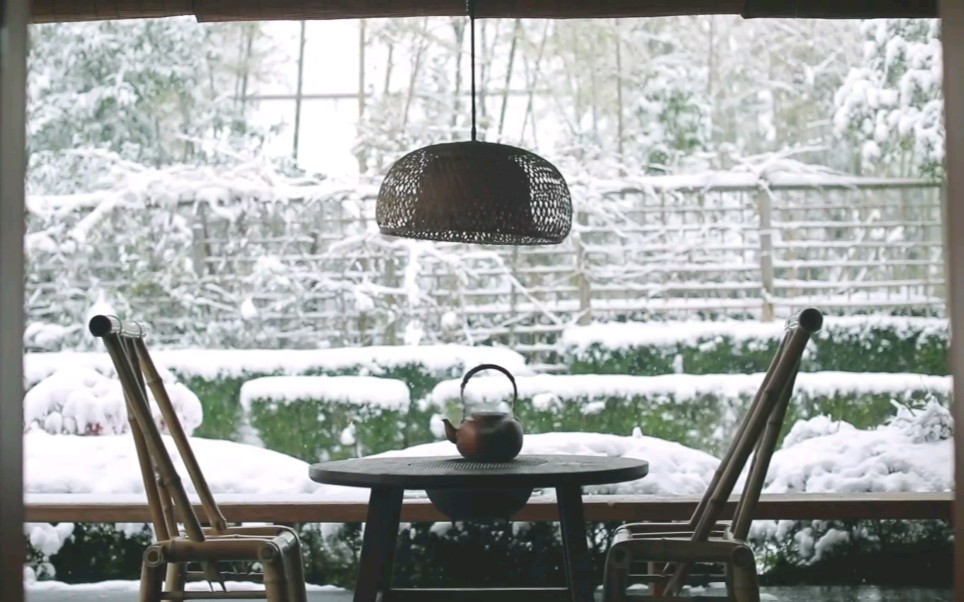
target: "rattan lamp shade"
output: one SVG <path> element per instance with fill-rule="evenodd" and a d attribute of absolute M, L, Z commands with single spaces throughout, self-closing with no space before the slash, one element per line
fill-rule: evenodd
<path fill-rule="evenodd" d="M 404 156 L 392 166 L 381 185 L 376 204 L 376 219 L 382 234 L 429 240 L 504 245 L 556 244 L 562 242 L 570 231 L 572 208 L 568 186 L 560 173 L 551 163 L 531 152 L 507 145 L 474 141 L 464 141 L 423 147 Z"/>

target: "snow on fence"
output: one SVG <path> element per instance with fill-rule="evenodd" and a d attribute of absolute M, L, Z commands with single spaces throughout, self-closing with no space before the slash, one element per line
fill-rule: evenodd
<path fill-rule="evenodd" d="M 250 167 L 226 172 L 187 169 L 131 172 L 108 191 L 60 197 L 28 198 L 28 328 L 25 340 L 28 350 L 86 349 L 94 345 L 83 325 L 93 304 L 147 321 L 162 344 L 181 346 L 310 348 L 315 347 L 440 342 L 509 344 L 540 366 L 558 362 L 553 343 L 566 325 L 595 321 L 727 318 L 769 320 L 812 304 L 831 314 L 880 313 L 939 316 L 945 310 L 939 185 L 923 181 L 871 179 L 810 172 L 714 172 L 684 176 L 626 178 L 620 181 L 570 180 L 576 212 L 573 233 L 562 245 L 545 247 L 484 247 L 392 239 L 378 235 L 374 217 L 375 184 L 296 181 Z"/>

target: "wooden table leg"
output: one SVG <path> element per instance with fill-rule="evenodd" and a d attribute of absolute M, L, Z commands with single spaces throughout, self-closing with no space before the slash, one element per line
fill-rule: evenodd
<path fill-rule="evenodd" d="M 558 506 L 559 510 L 566 568 L 567 581 L 573 602 L 593 602 L 592 567 L 587 545 L 586 526 L 583 509 L 581 486 L 565 486 L 556 488 Z"/>
<path fill-rule="evenodd" d="M 391 487 L 372 488 L 364 531 L 359 571 L 354 596 L 354 602 L 376 602 L 379 593 L 390 589 L 395 548 L 398 533 L 403 494 L 403 490 Z"/>

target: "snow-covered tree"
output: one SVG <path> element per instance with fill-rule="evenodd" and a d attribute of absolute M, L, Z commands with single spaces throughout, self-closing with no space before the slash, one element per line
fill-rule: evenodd
<path fill-rule="evenodd" d="M 263 134 L 246 121 L 237 83 L 258 75 L 252 68 L 250 43 L 259 35 L 256 26 L 231 24 L 203 25 L 192 20 L 180 18 L 41 25 L 32 26 L 28 82 L 28 143 L 30 154 L 29 182 L 34 190 L 57 193 L 91 185 L 90 179 L 99 171 L 90 164 L 108 156 L 155 167 L 176 163 L 210 163 L 259 147 Z"/>
<path fill-rule="evenodd" d="M 834 128 L 837 135 L 848 142 L 855 151 L 853 170 L 867 174 L 884 175 L 940 177 L 944 153 L 943 101 L 941 92 L 942 74 L 940 31 L 938 20 L 885 19 L 864 22 L 861 26 L 864 39 L 862 64 L 852 69 L 835 96 Z"/>

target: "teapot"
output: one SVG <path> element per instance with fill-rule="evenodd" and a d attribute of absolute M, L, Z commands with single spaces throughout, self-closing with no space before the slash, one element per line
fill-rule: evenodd
<path fill-rule="evenodd" d="M 518 392 L 515 380 L 509 371 L 499 365 L 491 364 L 481 364 L 468 371 L 463 378 L 460 390 L 460 396 L 463 406 L 463 417 L 460 425 L 457 429 L 448 419 L 443 418 L 446 438 L 457 446 L 459 453 L 468 460 L 482 462 L 504 462 L 515 458 L 521 450 L 523 442 L 523 431 L 521 425 L 510 413 L 495 411 L 483 411 L 473 412 L 466 418 L 465 413 L 464 390 L 470 378 L 478 372 L 489 369 L 493 369 L 503 373 L 509 378 L 513 388 L 513 396 L 512 409 L 518 396 Z"/>

